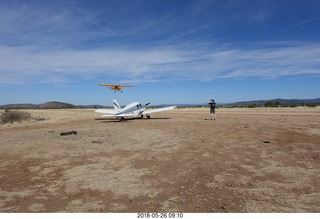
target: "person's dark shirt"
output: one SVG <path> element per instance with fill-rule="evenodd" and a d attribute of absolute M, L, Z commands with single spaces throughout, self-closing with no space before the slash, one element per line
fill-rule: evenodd
<path fill-rule="evenodd" d="M 209 103 L 210 107 L 210 110 L 213 111 L 214 111 L 216 107 L 216 103 L 215 102 L 211 102 Z"/>

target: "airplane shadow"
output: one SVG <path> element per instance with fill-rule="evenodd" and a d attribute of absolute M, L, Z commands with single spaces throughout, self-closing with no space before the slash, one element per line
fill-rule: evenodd
<path fill-rule="evenodd" d="M 122 120 L 121 120 L 118 118 L 97 118 L 94 120 L 101 121 L 104 123 L 108 123 L 121 122 L 130 122 L 136 120 L 164 120 L 171 119 L 166 117 L 158 118 L 149 118 L 151 119 L 144 118 L 140 118 L 136 117 L 138 118 L 126 118 Z"/>

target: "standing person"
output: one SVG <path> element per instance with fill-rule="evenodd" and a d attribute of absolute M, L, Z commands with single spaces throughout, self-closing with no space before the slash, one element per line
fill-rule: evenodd
<path fill-rule="evenodd" d="M 208 104 L 210 105 L 210 108 L 211 120 L 214 120 L 212 119 L 216 120 L 215 109 L 216 108 L 216 104 L 214 100 L 215 99 L 211 99 Z"/>

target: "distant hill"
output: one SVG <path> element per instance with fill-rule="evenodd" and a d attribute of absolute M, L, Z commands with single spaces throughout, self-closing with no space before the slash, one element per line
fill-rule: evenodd
<path fill-rule="evenodd" d="M 95 105 L 76 105 L 76 108 L 92 109 L 95 108 L 95 109 L 106 108 L 114 108 L 110 106 Z"/>
<path fill-rule="evenodd" d="M 274 106 L 301 106 L 320 105 L 320 97 L 315 99 L 283 99 L 261 100 L 244 101 L 238 102 L 225 104 L 221 103 L 217 103 L 217 106 L 230 107 L 246 107 L 254 105 L 255 106 L 265 106 L 266 103 L 274 104 Z M 4 105 L 0 106 L 0 109 L 63 109 L 84 108 L 113 108 L 112 106 L 92 105 L 75 105 L 67 103 L 59 102 L 55 101 L 51 101 L 46 103 L 40 104 L 12 104 Z M 168 104 L 154 105 L 150 105 L 150 107 L 164 107 L 172 105 L 176 105 L 183 108 L 188 107 L 208 107 L 207 102 L 202 104 Z"/>
<path fill-rule="evenodd" d="M 76 108 L 76 106 L 71 104 L 67 103 L 52 101 L 51 102 L 47 102 L 42 104 L 12 104 L 4 105 L 0 106 L 1 109 L 67 109 Z"/>
<path fill-rule="evenodd" d="M 312 99 L 281 99 L 277 98 L 279 99 L 265 100 L 261 100 L 245 101 L 237 102 L 229 104 L 226 104 L 226 106 L 247 106 L 255 104 L 260 106 L 264 106 L 267 102 L 275 104 L 281 106 L 285 106 L 304 105 L 320 105 L 320 98 Z"/>
<path fill-rule="evenodd" d="M 38 105 L 32 104 L 6 104 L 8 105 L 4 105 L 0 106 L 1 109 L 37 109 L 38 107 Z"/>
<path fill-rule="evenodd" d="M 39 105 L 39 108 L 44 109 L 60 109 L 71 108 L 69 109 L 73 108 L 76 108 L 76 106 L 68 103 L 58 102 L 53 101 L 49 102 L 42 104 Z"/>

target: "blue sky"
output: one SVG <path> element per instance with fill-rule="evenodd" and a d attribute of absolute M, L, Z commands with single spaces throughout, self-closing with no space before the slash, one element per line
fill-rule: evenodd
<path fill-rule="evenodd" d="M 53 100 L 75 104 L 96 104 L 111 105 L 111 100 L 116 97 L 122 105 L 132 101 L 150 102 L 151 104 L 176 103 L 205 103 L 212 98 L 221 103 L 259 99 L 288 98 L 320 98 L 320 1 L 316 0 L 150 0 L 17 0 L 2 1 L 0 3 L 0 105 L 14 103 L 42 103 Z M 97 85 L 101 83 L 128 83 L 135 86 L 120 93 L 115 93 L 109 89 Z"/>

